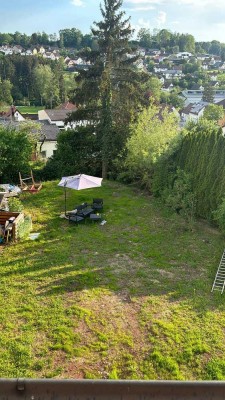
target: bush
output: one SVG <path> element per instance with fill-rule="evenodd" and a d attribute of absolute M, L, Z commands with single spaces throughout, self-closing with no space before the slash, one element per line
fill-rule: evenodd
<path fill-rule="evenodd" d="M 174 211 L 181 215 L 190 223 L 192 223 L 195 215 L 195 204 L 196 206 L 195 196 L 192 190 L 191 176 L 184 171 L 178 168 L 176 173 L 173 177 L 173 181 L 170 189 L 166 189 L 163 196 L 166 204 L 169 207 Z"/>
<path fill-rule="evenodd" d="M 32 220 L 30 216 L 28 214 L 24 219 L 18 226 L 18 238 L 20 238 L 20 239 L 25 237 L 28 236 L 28 235 L 32 228 Z"/>
<path fill-rule="evenodd" d="M 9 211 L 12 212 L 22 212 L 24 208 L 22 202 L 16 197 L 10 197 L 8 200 Z"/>
<path fill-rule="evenodd" d="M 218 207 L 213 213 L 213 217 L 214 219 L 217 223 L 222 232 L 224 232 L 225 234 L 225 197 L 222 201 L 222 202 Z"/>

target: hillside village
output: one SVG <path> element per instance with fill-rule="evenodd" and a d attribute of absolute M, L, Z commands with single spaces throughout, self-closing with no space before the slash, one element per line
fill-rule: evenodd
<path fill-rule="evenodd" d="M 203 100 L 204 90 L 204 84 L 199 83 L 199 76 L 204 72 L 209 80 L 209 83 L 213 91 L 213 103 L 225 109 L 225 78 L 225 64 L 219 56 L 206 54 L 193 54 L 189 52 L 178 52 L 174 54 L 167 53 L 158 49 L 150 49 L 138 48 L 139 59 L 135 63 L 135 67 L 139 70 L 149 74 L 149 76 L 157 79 L 160 83 L 161 91 L 168 94 L 175 93 L 181 100 L 184 106 L 178 108 L 168 104 L 168 108 L 170 112 L 174 112 L 179 119 L 181 127 L 190 121 L 197 121 L 202 117 L 207 106 L 212 103 Z M 77 110 L 77 106 L 68 101 L 52 109 L 44 109 L 36 114 L 24 114 L 14 106 L 0 113 L 0 124 L 14 123 L 16 124 L 29 119 L 34 120 L 41 125 L 41 130 L 40 139 L 37 147 L 40 151 L 40 155 L 44 160 L 52 157 L 56 150 L 57 146 L 57 136 L 61 130 L 73 129 L 77 126 L 84 124 L 84 121 L 65 122 L 71 112 Z M 81 69 L 87 70 L 91 66 L 90 62 L 80 56 L 75 56 L 73 59 L 68 56 L 64 57 L 60 54 L 60 49 L 52 48 L 41 46 L 26 50 L 19 45 L 11 46 L 5 45 L 0 47 L 0 51 L 7 57 L 11 55 L 30 57 L 39 57 L 56 62 L 63 60 L 64 68 L 67 73 L 76 73 Z M 195 65 L 197 69 L 194 73 L 185 72 L 185 67 Z M 182 85 L 186 81 L 188 87 L 182 89 Z M 151 72 L 147 71 L 151 63 Z M 225 132 L 224 122 L 221 126 Z"/>
<path fill-rule="evenodd" d="M 225 98 L 225 63 L 220 56 L 211 54 L 195 54 L 186 51 L 174 53 L 175 54 L 158 49 L 147 49 L 139 47 L 138 52 L 139 56 L 138 60 L 134 64 L 137 70 L 147 72 L 150 77 L 154 77 L 159 80 L 161 87 L 161 91 L 165 93 L 166 102 L 177 108 L 176 103 L 174 105 L 171 97 L 176 96 L 180 99 L 179 114 L 182 122 L 185 123 L 190 120 L 198 120 L 202 115 L 208 103 L 202 99 L 204 91 L 204 79 L 208 79 L 213 91 L 213 103 L 224 106 Z M 11 45 L 1 45 L 0 51 L 5 57 L 13 55 L 28 57 L 38 57 L 55 62 L 62 60 L 64 66 L 64 70 L 70 73 L 76 73 L 80 70 L 88 70 L 90 63 L 86 58 L 79 55 L 73 56 L 63 56 L 61 50 L 56 46 L 52 47 L 38 46 L 26 49 L 19 45 L 9 46 Z"/>

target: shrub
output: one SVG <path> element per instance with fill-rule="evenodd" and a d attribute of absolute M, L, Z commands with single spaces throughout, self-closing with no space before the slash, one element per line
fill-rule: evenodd
<path fill-rule="evenodd" d="M 20 239 L 25 237 L 28 236 L 28 235 L 32 228 L 32 220 L 30 216 L 28 214 L 24 219 L 18 226 L 18 238 L 20 238 Z"/>
<path fill-rule="evenodd" d="M 173 182 L 172 180 L 171 188 L 164 191 L 164 198 L 166 205 L 176 212 L 184 217 L 190 223 L 192 223 L 194 218 L 195 212 L 195 206 L 196 202 L 195 200 L 195 196 L 192 190 L 191 176 L 184 171 L 178 168 L 176 173 L 173 177 Z"/>
<path fill-rule="evenodd" d="M 222 201 L 222 202 L 218 207 L 213 213 L 214 220 L 216 221 L 218 225 L 221 230 L 221 231 L 225 233 L 225 197 Z"/>
<path fill-rule="evenodd" d="M 14 197 L 10 197 L 8 201 L 9 211 L 12 212 L 22 212 L 24 208 L 22 203 L 18 198 Z"/>

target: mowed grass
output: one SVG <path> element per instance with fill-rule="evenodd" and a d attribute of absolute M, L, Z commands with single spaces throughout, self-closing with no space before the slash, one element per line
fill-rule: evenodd
<path fill-rule="evenodd" d="M 104 182 L 101 188 L 78 191 L 68 189 L 68 210 L 85 201 L 91 202 L 93 197 L 102 197 L 104 201 L 104 219 L 108 222 L 102 226 L 97 223 L 88 223 L 76 226 L 59 217 L 64 208 L 64 190 L 57 186 L 57 182 L 44 183 L 42 190 L 37 195 L 25 194 L 22 199 L 26 212 L 32 216 L 34 232 L 40 232 L 39 238 L 34 241 L 27 239 L 2 249 L 0 260 L 0 377 L 67 378 L 150 379 L 177 379 L 182 380 L 225 379 L 225 296 L 218 293 L 211 293 L 211 288 L 224 246 L 224 236 L 204 222 L 196 222 L 191 232 L 183 219 L 170 213 L 151 197 L 133 188 L 113 182 Z"/>
<path fill-rule="evenodd" d="M 33 114 L 37 114 L 39 110 L 42 110 L 46 107 L 42 106 L 17 106 L 17 108 L 20 112 L 24 114 L 27 113 Z"/>

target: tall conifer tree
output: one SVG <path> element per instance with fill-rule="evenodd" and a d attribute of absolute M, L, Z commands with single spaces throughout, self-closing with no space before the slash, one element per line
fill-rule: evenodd
<path fill-rule="evenodd" d="M 101 4 L 100 8 L 103 19 L 99 22 L 94 22 L 95 28 L 92 28 L 92 34 L 97 38 L 98 44 L 98 51 L 91 51 L 87 55 L 91 63 L 90 68 L 86 71 L 81 71 L 77 79 L 78 86 L 75 92 L 74 101 L 80 105 L 80 109 L 71 117 L 77 119 L 88 119 L 96 122 L 96 132 L 101 147 L 102 167 L 102 177 L 106 177 L 110 163 L 123 147 L 127 136 L 129 123 L 134 112 L 140 105 L 140 103 L 145 101 L 142 91 L 141 84 L 147 78 L 147 74 L 141 73 L 135 69 L 134 64 L 138 59 L 138 56 L 134 55 L 129 43 L 132 35 L 132 30 L 129 22 L 130 18 L 125 18 L 125 12 L 121 10 L 123 0 L 104 0 L 104 8 Z"/>
<path fill-rule="evenodd" d="M 204 86 L 203 94 L 202 99 L 202 101 L 209 102 L 209 103 L 213 103 L 214 101 L 214 96 L 215 92 L 213 87 L 212 86 L 211 84 L 210 86 L 210 82 L 206 82 Z"/>

